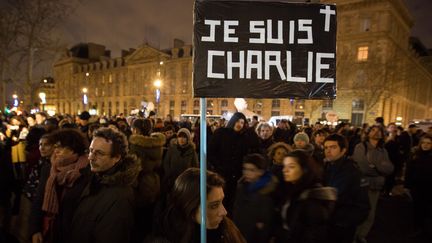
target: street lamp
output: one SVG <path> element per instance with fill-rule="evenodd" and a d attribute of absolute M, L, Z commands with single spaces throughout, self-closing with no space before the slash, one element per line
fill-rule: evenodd
<path fill-rule="evenodd" d="M 83 99 L 83 106 L 84 110 L 86 110 L 86 106 L 88 103 L 88 99 L 87 94 L 88 90 L 85 86 L 83 89 L 82 87 Z"/>
<path fill-rule="evenodd" d="M 155 96 L 156 100 L 157 108 L 156 107 L 157 111 L 156 114 L 160 113 L 159 112 L 160 94 L 161 96 L 160 88 L 162 85 L 162 81 L 160 79 L 156 79 L 153 84 L 156 89 L 155 92 Z"/>
<path fill-rule="evenodd" d="M 46 97 L 46 93 L 44 92 L 40 92 L 39 95 L 40 100 L 41 98 L 42 111 L 45 111 Z"/>
<path fill-rule="evenodd" d="M 18 95 L 17 94 L 13 94 L 12 96 L 13 100 L 13 105 L 14 107 L 18 107 L 19 106 Z"/>

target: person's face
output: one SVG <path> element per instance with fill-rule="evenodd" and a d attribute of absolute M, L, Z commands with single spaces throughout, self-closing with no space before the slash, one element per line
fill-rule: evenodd
<path fill-rule="evenodd" d="M 14 126 L 19 126 L 21 124 L 19 120 L 15 119 L 11 119 L 10 122 L 11 125 Z"/>
<path fill-rule="evenodd" d="M 417 128 L 415 127 L 411 127 L 413 128 L 408 128 L 409 133 L 411 134 L 415 134 L 417 132 Z"/>
<path fill-rule="evenodd" d="M 428 138 L 423 138 L 420 143 L 421 149 L 424 151 L 428 151 L 432 149 L 432 140 Z"/>
<path fill-rule="evenodd" d="M 36 121 L 36 122 L 38 125 L 42 125 L 44 123 L 45 119 L 45 117 L 39 114 L 37 114 L 35 115 Z"/>
<path fill-rule="evenodd" d="M 246 122 L 242 119 L 239 119 L 236 123 L 235 122 L 234 129 L 237 133 L 238 132 L 242 130 L 244 126 L 244 122 Z"/>
<path fill-rule="evenodd" d="M 45 138 L 41 138 L 39 141 L 39 149 L 41 156 L 46 158 L 51 156 L 54 150 L 54 144 L 52 144 L 47 141 L 49 140 Z"/>
<path fill-rule="evenodd" d="M 285 123 L 286 122 L 282 122 L 282 121 L 278 123 L 278 127 L 282 129 L 286 129 L 287 127 Z"/>
<path fill-rule="evenodd" d="M 112 146 L 112 141 L 107 141 L 106 139 L 98 137 L 94 137 L 89 148 L 89 154 L 88 158 L 90 162 L 91 167 L 91 171 L 97 173 L 106 171 L 113 167 L 116 163 L 120 161 L 120 155 L 115 156 L 111 158 Z"/>
<path fill-rule="evenodd" d="M 346 152 L 346 148 L 345 148 L 341 150 L 341 149 L 337 141 L 326 141 L 324 144 L 324 148 L 325 158 L 329 161 L 335 161 L 342 157 L 345 153 Z"/>
<path fill-rule="evenodd" d="M 302 177 L 303 173 L 303 171 L 296 158 L 290 157 L 285 157 L 283 161 L 283 174 L 285 182 L 296 183 Z"/>
<path fill-rule="evenodd" d="M 265 127 L 261 127 L 259 136 L 260 136 L 261 139 L 266 140 L 270 138 L 272 134 L 272 132 L 270 128 L 271 127 L 269 127 L 263 126 Z"/>
<path fill-rule="evenodd" d="M 250 182 L 251 183 L 256 181 L 264 174 L 264 170 L 262 170 L 256 167 L 254 164 L 245 162 L 247 163 L 243 163 L 243 175 L 246 182 Z"/>
<path fill-rule="evenodd" d="M 315 140 L 315 144 L 321 145 L 321 143 L 322 145 L 325 139 L 325 135 L 323 134 L 317 134 L 314 138 Z"/>
<path fill-rule="evenodd" d="M 27 122 L 29 125 L 31 127 L 35 125 L 36 125 L 36 123 L 35 119 L 32 118 L 34 117 L 27 117 Z"/>
<path fill-rule="evenodd" d="M 183 146 L 187 144 L 188 143 L 188 139 L 187 138 L 183 136 L 179 136 L 177 139 L 178 144 L 181 146 Z"/>
<path fill-rule="evenodd" d="M 74 152 L 71 148 L 63 146 L 59 143 L 58 143 L 54 145 L 54 149 L 53 154 L 55 154 L 56 158 L 65 158 L 73 155 L 74 153 Z"/>
<path fill-rule="evenodd" d="M 288 152 L 285 148 L 280 147 L 276 149 L 273 157 L 274 162 L 276 162 L 276 164 L 282 164 L 284 158 Z"/>
<path fill-rule="evenodd" d="M 167 139 L 171 138 L 174 134 L 175 133 L 171 130 L 167 130 L 169 131 L 165 131 L 164 133 L 166 137 L 166 139 Z"/>
<path fill-rule="evenodd" d="M 380 131 L 382 130 L 377 127 L 373 127 L 375 128 L 372 128 L 368 135 L 369 139 L 376 140 L 378 140 L 382 138 L 383 136 L 382 132 Z"/>
<path fill-rule="evenodd" d="M 397 132 L 397 128 L 396 125 L 392 124 L 388 126 L 387 131 L 390 133 L 396 133 Z"/>
<path fill-rule="evenodd" d="M 207 210 L 206 225 L 207 229 L 217 229 L 219 225 L 227 214 L 227 212 L 225 208 L 222 203 L 224 197 L 224 193 L 222 187 L 215 187 L 211 189 L 212 190 L 208 193 L 207 200 Z M 195 218 L 196 222 L 201 223 L 201 212 L 200 207 L 199 207 L 196 213 L 196 217 Z"/>
<path fill-rule="evenodd" d="M 306 142 L 303 140 L 299 139 L 295 141 L 295 143 L 294 141 L 296 148 L 300 148 L 301 149 L 306 147 Z"/>

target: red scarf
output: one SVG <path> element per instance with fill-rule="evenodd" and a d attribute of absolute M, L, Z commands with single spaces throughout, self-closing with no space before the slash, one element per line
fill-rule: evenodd
<path fill-rule="evenodd" d="M 41 209 L 51 215 L 55 215 L 58 213 L 59 205 L 59 197 L 56 190 L 57 186 L 68 187 L 72 187 L 74 183 L 80 176 L 80 169 L 85 168 L 89 163 L 88 156 L 85 154 L 79 157 L 75 154 L 65 157 L 58 158 L 54 153 L 51 158 L 51 168 L 49 177 L 46 183 L 43 204 Z"/>

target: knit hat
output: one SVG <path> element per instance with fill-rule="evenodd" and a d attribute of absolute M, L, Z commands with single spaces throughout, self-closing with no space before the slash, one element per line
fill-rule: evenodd
<path fill-rule="evenodd" d="M 191 135 L 190 131 L 186 128 L 181 128 L 177 133 L 177 137 L 186 137 L 190 143 L 191 140 Z"/>
<path fill-rule="evenodd" d="M 299 133 L 298 133 L 295 135 L 293 141 L 294 139 L 294 143 L 295 142 L 299 140 L 301 140 L 305 142 L 306 144 L 309 143 L 309 137 L 306 133 L 302 132 L 301 132 Z"/>

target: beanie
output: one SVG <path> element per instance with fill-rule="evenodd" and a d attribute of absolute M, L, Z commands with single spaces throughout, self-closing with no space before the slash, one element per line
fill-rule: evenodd
<path fill-rule="evenodd" d="M 294 139 L 294 143 L 295 142 L 299 140 L 301 140 L 304 141 L 307 145 L 309 142 L 309 137 L 306 133 L 302 132 L 301 132 L 299 133 L 298 133 L 295 135 L 293 141 Z"/>

